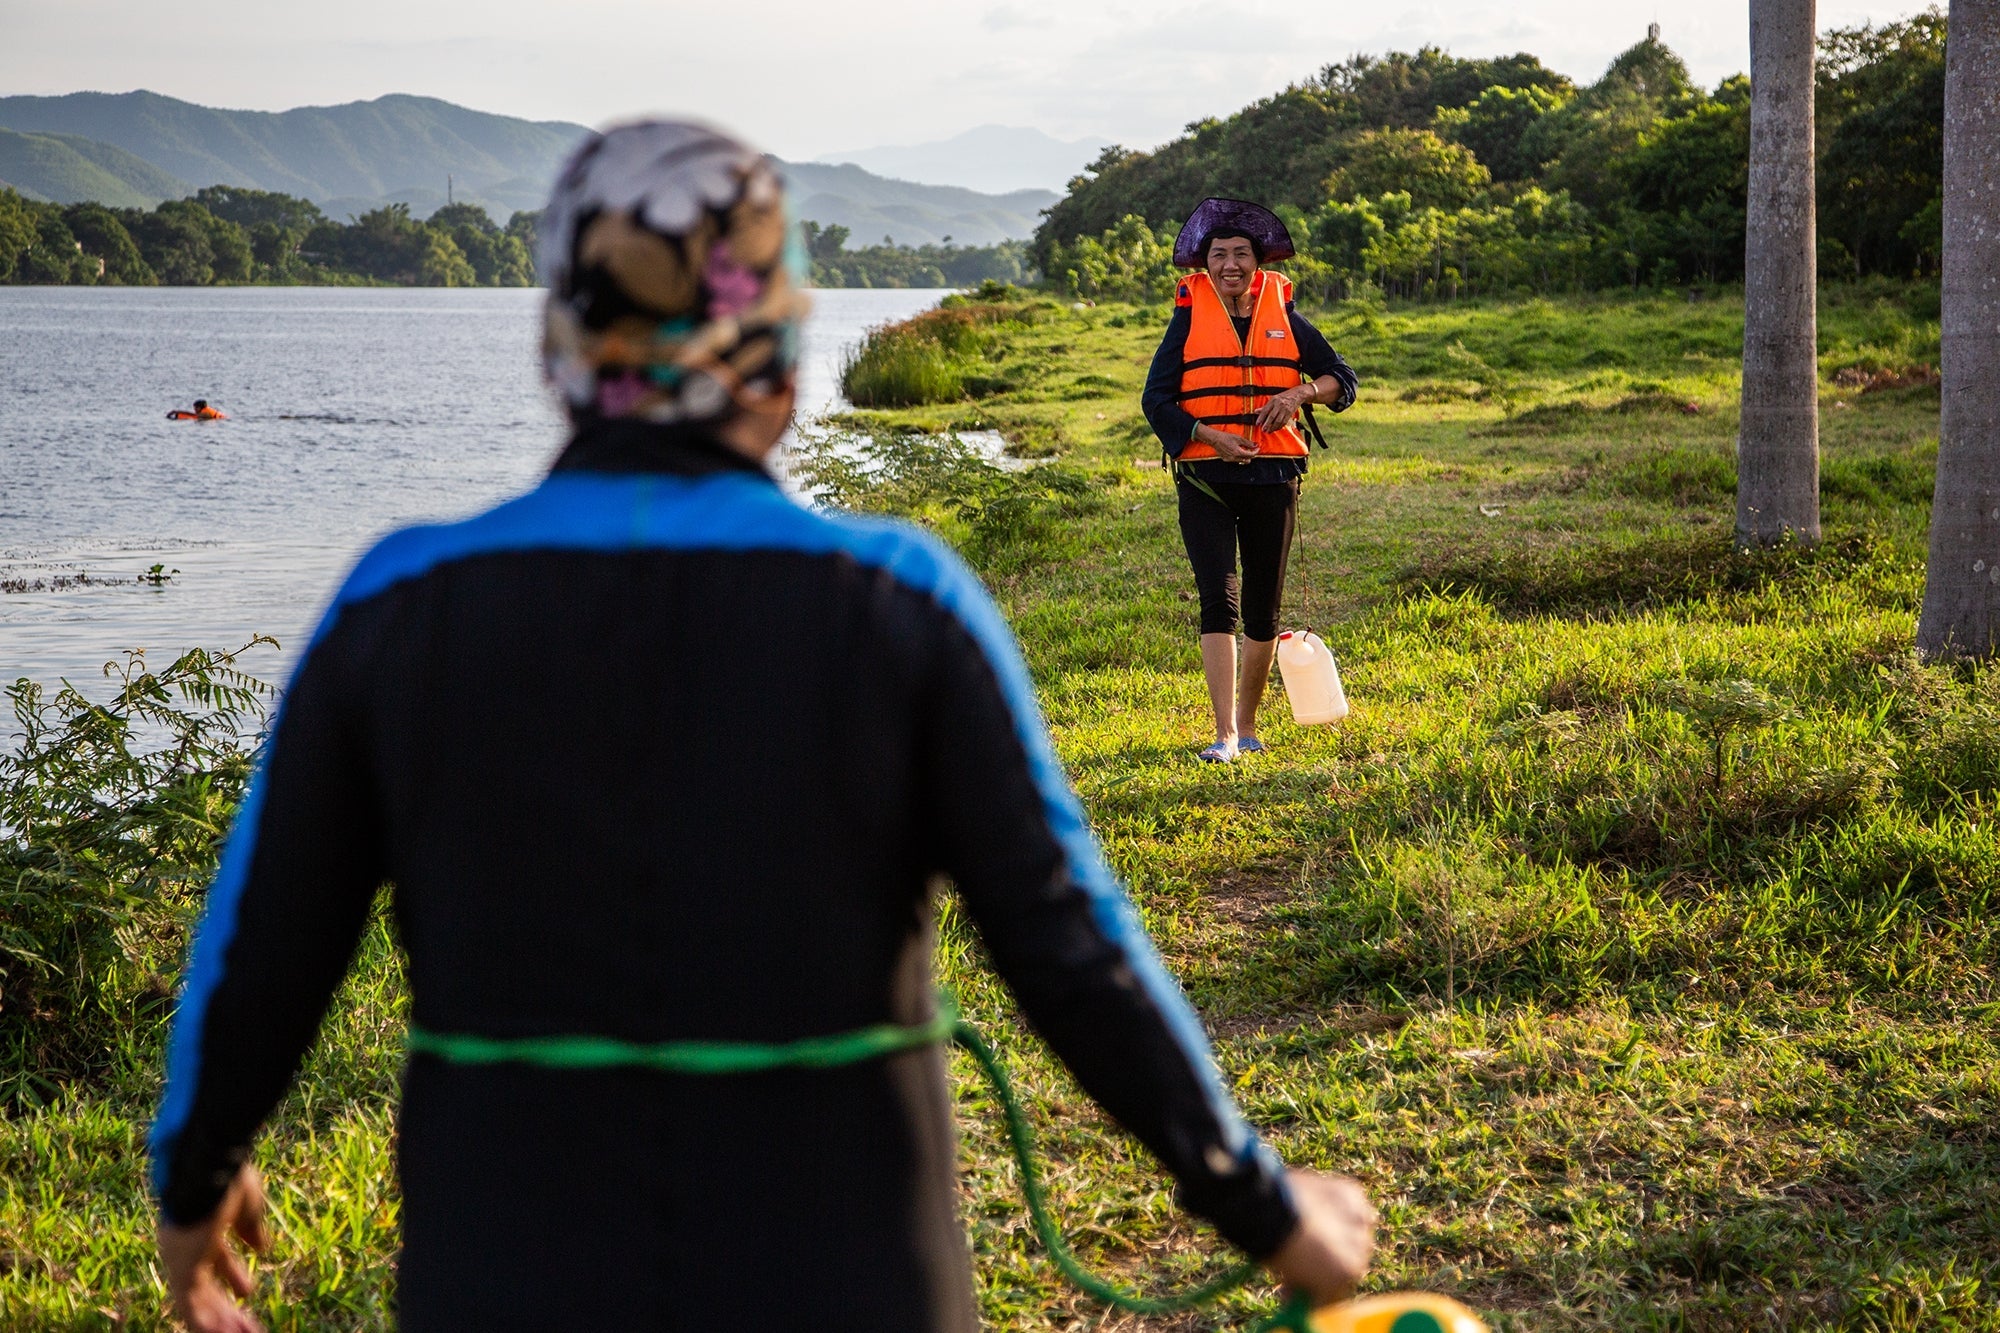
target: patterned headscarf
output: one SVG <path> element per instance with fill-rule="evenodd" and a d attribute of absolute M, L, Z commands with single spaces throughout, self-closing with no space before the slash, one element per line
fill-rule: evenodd
<path fill-rule="evenodd" d="M 642 122 L 613 128 L 579 146 L 559 177 L 540 227 L 540 269 L 549 289 L 543 344 L 545 371 L 576 416 L 633 417 L 665 423 L 721 422 L 749 396 L 779 388 L 796 363 L 798 326 L 810 304 L 803 292 L 804 255 L 777 176 L 761 154 L 715 129 L 691 123 Z"/>

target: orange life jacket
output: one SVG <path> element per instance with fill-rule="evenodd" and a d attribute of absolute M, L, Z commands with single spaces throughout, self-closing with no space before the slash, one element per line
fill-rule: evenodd
<path fill-rule="evenodd" d="M 224 419 L 224 414 L 219 410 L 212 407 L 207 407 L 196 410 L 195 417 L 199 420 L 205 420 Z"/>
<path fill-rule="evenodd" d="M 1191 308 L 1191 324 L 1184 352 L 1178 401 L 1198 422 L 1254 441 L 1261 457 L 1306 455 L 1306 441 L 1295 422 L 1270 432 L 1255 428 L 1256 415 L 1274 395 L 1304 383 L 1299 353 L 1285 306 L 1291 295 L 1291 283 L 1281 274 L 1260 270 L 1251 281 L 1252 308 L 1247 339 L 1239 339 L 1231 315 L 1206 272 L 1191 274 L 1179 283 L 1176 302 Z M 1195 439 L 1183 448 L 1178 459 L 1188 461 L 1217 457 L 1214 447 Z"/>

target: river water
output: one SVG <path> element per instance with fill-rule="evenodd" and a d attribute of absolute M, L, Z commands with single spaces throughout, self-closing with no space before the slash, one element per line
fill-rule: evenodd
<path fill-rule="evenodd" d="M 371 540 L 401 524 L 465 515 L 532 486 L 564 439 L 560 411 L 541 385 L 536 352 L 540 291 L 298 288 L 158 289 L 0 287 L 0 681 L 67 678 L 96 695 L 103 663 L 133 648 L 162 663 L 187 647 L 232 648 L 261 632 L 282 644 L 244 659 L 253 674 L 281 681 L 339 580 Z M 940 290 L 817 290 L 802 346 L 801 412 L 838 407 L 838 361 L 868 328 L 936 304 Z M 173 423 L 164 413 L 205 396 L 231 416 L 225 423 Z M 134 579 L 156 563 L 179 572 L 157 587 Z"/>

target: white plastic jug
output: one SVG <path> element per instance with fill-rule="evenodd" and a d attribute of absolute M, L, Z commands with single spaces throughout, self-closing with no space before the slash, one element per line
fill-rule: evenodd
<path fill-rule="evenodd" d="M 1349 708 L 1334 657 L 1322 640 L 1311 632 L 1286 631 L 1280 634 L 1277 649 L 1278 665 L 1295 720 L 1303 725 L 1336 722 L 1349 714 Z"/>

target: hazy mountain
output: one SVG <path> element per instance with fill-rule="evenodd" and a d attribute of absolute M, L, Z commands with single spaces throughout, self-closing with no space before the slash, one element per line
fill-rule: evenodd
<path fill-rule="evenodd" d="M 150 208 L 165 199 L 182 197 L 193 192 L 193 187 L 139 157 L 112 145 L 69 134 L 26 134 L 0 129 L 0 182 L 34 199 L 66 204 L 90 200 L 116 207 Z"/>
<path fill-rule="evenodd" d="M 328 207 L 354 203 L 368 208 L 412 190 L 435 190 L 441 202 L 449 175 L 472 196 L 527 180 L 533 188 L 502 191 L 539 205 L 561 159 L 588 130 L 573 124 L 531 121 L 474 111 L 435 99 L 400 95 L 329 107 L 306 107 L 278 113 L 214 109 L 144 91 L 121 94 L 77 93 L 57 97 L 0 97 L 0 127 L 21 132 L 77 134 L 127 150 L 173 176 L 199 185 L 230 184 L 300 195 Z"/>
<path fill-rule="evenodd" d="M 946 139 L 913 145 L 875 147 L 821 155 L 816 161 L 824 163 L 853 163 L 879 175 L 905 180 L 934 182 L 994 193 L 1030 189 L 1063 190 L 1111 141 L 1093 138 L 1062 141 L 1036 129 L 985 125 Z"/>
<path fill-rule="evenodd" d="M 983 245 L 1030 236 L 1040 220 L 1040 213 L 1060 197 L 1051 190 L 1032 189 L 992 195 L 954 186 L 929 185 L 884 178 L 856 166 L 780 162 L 799 216 L 825 224 L 845 225 L 853 233 L 849 246 L 878 244 L 886 234 L 904 246 L 940 242 L 947 236 L 956 244 Z"/>
<path fill-rule="evenodd" d="M 0 180 L 61 203 L 87 198 L 141 207 L 215 183 L 274 190 L 311 199 L 336 219 L 391 203 L 406 202 L 419 217 L 446 203 L 447 180 L 457 200 L 481 204 L 499 221 L 518 209 L 540 208 L 561 160 L 589 130 L 578 124 L 530 121 L 471 110 L 435 99 L 393 94 L 370 101 L 273 113 L 215 109 L 144 92 L 0 97 L 0 161 Z M 1058 194 L 1042 188 L 997 194 L 883 178 L 859 167 L 782 163 L 800 218 L 850 228 L 853 245 L 877 244 L 884 234 L 910 246 L 944 239 L 972 246 L 1028 237 Z"/>

